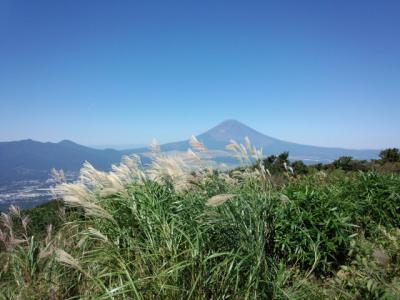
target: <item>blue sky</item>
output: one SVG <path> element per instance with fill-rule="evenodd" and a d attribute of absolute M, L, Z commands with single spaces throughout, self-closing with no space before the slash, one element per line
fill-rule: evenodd
<path fill-rule="evenodd" d="M 236 119 L 264 133 L 284 140 L 317 145 L 356 148 L 380 148 L 400 145 L 400 1 L 214 1 L 35 1 L 1 0 L 0 5 L 0 141 L 30 138 L 42 141 L 55 141 L 70 139 L 86 145 L 107 144 L 142 144 L 156 136 L 161 142 L 181 140 L 193 133 L 200 133 L 226 119 Z"/>

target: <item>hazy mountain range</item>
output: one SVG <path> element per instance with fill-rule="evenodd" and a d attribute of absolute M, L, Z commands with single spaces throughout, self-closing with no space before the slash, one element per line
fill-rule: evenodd
<path fill-rule="evenodd" d="M 122 155 L 134 153 L 141 154 L 146 163 L 146 158 L 143 153 L 148 152 L 147 148 L 121 150 L 107 149 L 101 150 L 80 145 L 68 140 L 64 140 L 58 143 L 42 142 L 30 140 L 8 142 L 0 142 L 0 184 L 20 180 L 43 179 L 48 178 L 51 168 L 62 169 L 66 171 L 78 171 L 86 159 L 98 169 L 107 170 L 114 163 L 118 163 Z M 333 160 L 341 156 L 351 156 L 357 159 L 370 159 L 378 157 L 379 150 L 356 150 L 310 146 L 283 141 L 263 134 L 235 120 L 227 120 L 197 137 L 201 141 L 215 154 L 215 159 L 229 163 L 235 163 L 224 148 L 232 138 L 241 143 L 247 135 L 256 147 L 262 147 L 265 155 L 278 154 L 285 151 L 289 151 L 291 159 L 300 159 L 307 162 L 328 161 Z M 189 146 L 188 140 L 161 145 L 162 151 L 186 151 Z"/>

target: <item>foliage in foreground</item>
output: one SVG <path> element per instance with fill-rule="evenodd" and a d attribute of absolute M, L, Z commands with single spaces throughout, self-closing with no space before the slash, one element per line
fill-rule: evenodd
<path fill-rule="evenodd" d="M 3 225 L 1 239 L 5 248 L 0 254 L 0 290 L 4 299 L 165 299 L 400 299 L 400 175 L 373 172 L 353 174 L 319 172 L 309 176 L 287 177 L 284 185 L 275 185 L 262 167 L 227 173 L 206 172 L 194 173 L 184 178 L 174 177 L 180 170 L 165 173 L 170 157 L 156 160 L 164 174 L 158 177 L 154 167 L 152 177 L 138 171 L 134 162 L 128 160 L 120 169 L 131 164 L 130 176 L 137 179 L 129 184 L 124 184 L 122 173 L 110 177 L 87 166 L 83 173 L 87 178 L 79 185 L 60 185 L 68 208 L 58 214 L 58 222 L 63 225 L 58 231 L 49 225 L 45 237 L 30 236 L 26 216 L 14 207 L 9 214 L 2 216 Z"/>

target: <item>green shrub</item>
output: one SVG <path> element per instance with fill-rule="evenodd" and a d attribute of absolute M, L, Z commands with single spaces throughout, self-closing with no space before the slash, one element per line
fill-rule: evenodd
<path fill-rule="evenodd" d="M 302 181 L 291 184 L 282 191 L 287 198 L 281 205 L 277 206 L 275 214 L 275 248 L 280 257 L 287 260 L 291 264 L 299 263 L 302 270 L 310 272 L 314 270 L 319 274 L 325 274 L 330 271 L 333 270 L 346 261 L 351 240 L 355 237 L 356 227 L 352 222 L 350 213 L 337 197 L 338 193 L 336 189 L 328 185 L 318 185 L 314 182 L 310 181 Z"/>

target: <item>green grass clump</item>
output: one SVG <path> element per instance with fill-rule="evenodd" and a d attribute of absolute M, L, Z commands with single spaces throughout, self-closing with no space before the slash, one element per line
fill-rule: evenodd
<path fill-rule="evenodd" d="M 105 195 L 95 193 L 96 217 L 87 206 L 65 211 L 60 229 L 38 234 L 39 227 L 30 227 L 34 232 L 21 242 L 0 253 L 0 290 L 4 299 L 148 299 L 400 299 L 400 285 L 400 175 L 379 174 L 374 172 L 351 174 L 331 174 L 319 173 L 307 176 L 289 177 L 283 185 L 273 185 L 269 179 L 254 173 L 244 173 L 227 178 L 212 172 L 182 191 L 178 191 L 172 182 L 159 182 L 148 179 L 126 186 L 123 190 Z M 207 201 L 217 195 L 229 195 L 217 205 Z M 53 212 L 42 212 L 47 220 L 55 221 Z M 10 235 L 9 228 L 2 228 L 4 234 Z M 14 215 L 13 223 L 21 222 Z"/>

